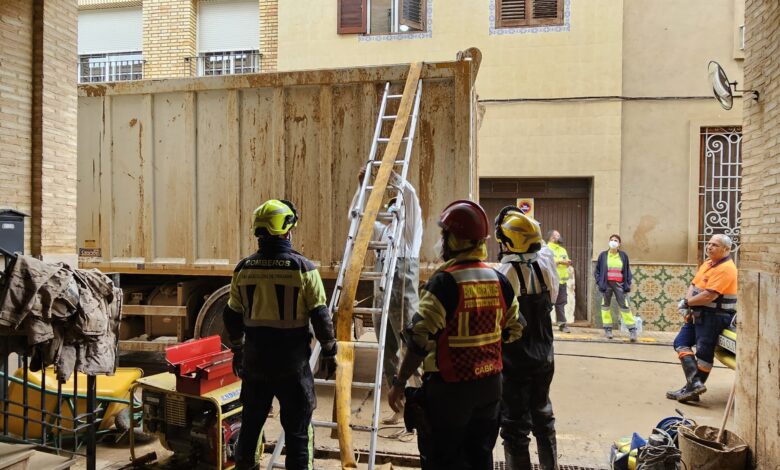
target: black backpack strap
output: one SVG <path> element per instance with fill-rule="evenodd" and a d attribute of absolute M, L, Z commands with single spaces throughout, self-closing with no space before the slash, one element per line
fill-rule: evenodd
<path fill-rule="evenodd" d="M 533 262 L 532 265 L 533 269 L 536 274 L 540 284 L 542 294 L 543 293 L 549 292 L 548 286 L 546 284 L 545 280 L 538 262 Z"/>
<path fill-rule="evenodd" d="M 519 266 L 519 263 L 515 262 L 511 262 L 511 264 L 514 268 L 516 272 L 519 281 L 520 287 L 520 291 L 521 289 L 520 295 L 524 296 L 527 295 L 527 289 L 522 271 Z"/>

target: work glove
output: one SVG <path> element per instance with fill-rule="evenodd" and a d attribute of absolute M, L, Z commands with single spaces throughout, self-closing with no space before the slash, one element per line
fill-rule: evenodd
<path fill-rule="evenodd" d="M 320 370 L 325 371 L 325 379 L 328 380 L 334 377 L 336 372 L 337 366 L 336 358 L 337 348 L 337 343 L 334 342 L 332 347 L 327 351 L 323 349 L 320 360 Z"/>
<path fill-rule="evenodd" d="M 678 311 L 681 315 L 686 316 L 689 312 L 689 306 L 686 299 L 684 298 L 679 301 L 678 306 Z"/>
<path fill-rule="evenodd" d="M 235 347 L 232 347 L 231 350 L 233 353 L 233 357 L 232 368 L 234 375 L 240 378 L 243 378 L 243 346 L 239 346 Z"/>

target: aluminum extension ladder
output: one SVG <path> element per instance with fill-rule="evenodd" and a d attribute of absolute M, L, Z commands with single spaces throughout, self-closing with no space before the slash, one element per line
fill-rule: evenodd
<path fill-rule="evenodd" d="M 382 296 L 381 308 L 369 307 L 353 307 L 353 314 L 357 316 L 381 313 L 381 325 L 373 325 L 380 330 L 379 342 L 353 341 L 355 349 L 377 349 L 376 368 L 374 382 L 352 382 L 352 388 L 373 390 L 373 414 L 370 426 L 350 425 L 351 430 L 370 433 L 370 444 L 368 458 L 368 469 L 373 470 L 377 443 L 381 405 L 381 388 L 383 377 L 384 344 L 387 332 L 389 306 L 398 251 L 403 237 L 404 220 L 403 199 L 400 187 L 394 184 L 392 178 L 385 191 L 389 197 L 395 197 L 394 209 L 378 213 L 376 219 L 388 224 L 384 231 L 375 231 L 367 249 L 376 251 L 379 270 L 368 271 L 364 269 L 360 274 L 360 280 L 378 281 Z M 337 315 L 349 263 L 368 199 L 374 188 L 375 170 L 382 164 L 382 156 L 379 152 L 380 146 L 388 144 L 391 138 L 381 136 L 383 123 L 395 121 L 399 116 L 386 114 L 389 102 L 400 100 L 403 95 L 390 93 L 389 81 L 385 86 L 368 159 L 355 206 L 350 208 L 349 216 L 351 221 L 343 258 L 329 306 L 331 312 Z M 393 158 L 393 173 L 405 181 L 407 177 L 419 112 L 423 81 L 418 80 L 414 94 L 413 109 L 409 118 L 408 130 L 404 130 L 402 141 L 405 145 L 402 159 Z M 284 442 L 284 433 L 282 430 L 266 469 L 284 468 L 280 457 Z M 311 355 L 310 366 L 314 371 L 322 346 L 317 342 Z M 312 420 L 312 426 L 335 429 L 338 425 L 334 422 Z M 315 379 L 315 384 L 335 385 L 335 380 Z M 374 236 L 380 236 L 389 234 L 385 240 L 375 240 Z"/>

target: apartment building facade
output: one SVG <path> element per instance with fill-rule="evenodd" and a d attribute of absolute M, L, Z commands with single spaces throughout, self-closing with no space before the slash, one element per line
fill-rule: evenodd
<path fill-rule="evenodd" d="M 345 0 L 296 2 L 272 0 L 79 0 L 80 65 L 102 54 L 125 54 L 117 59 L 141 60 L 143 79 L 325 68 L 452 59 L 458 51 L 476 46 L 484 56 L 476 85 L 482 112 L 478 134 L 480 199 L 493 216 L 502 206 L 530 198 L 543 228 L 562 231 L 576 267 L 576 319 L 599 323 L 591 274 L 593 261 L 604 248 L 610 234 L 619 233 L 633 262 L 637 282 L 631 301 L 649 329 L 672 330 L 679 324 L 673 300 L 682 295 L 702 254 L 703 243 L 711 233 L 729 233 L 739 242 L 740 219 L 741 97 L 735 97 L 733 110 L 725 111 L 714 101 L 707 74 L 709 60 L 717 60 L 734 80 L 742 81 L 744 0 L 659 0 L 651 3 L 635 0 Z M 104 37 L 99 28 L 128 35 L 122 44 L 110 47 L 106 41 L 84 39 Z M 124 27 L 106 26 L 125 14 Z M 96 66 L 108 80 L 112 68 Z M 421 130 L 421 139 L 434 130 Z"/>

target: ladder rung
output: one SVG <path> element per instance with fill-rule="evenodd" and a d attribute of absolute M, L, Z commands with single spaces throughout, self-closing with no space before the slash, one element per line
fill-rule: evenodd
<path fill-rule="evenodd" d="M 378 142 L 385 143 L 390 141 L 390 138 L 384 137 L 381 137 L 377 138 L 377 140 Z M 403 137 L 401 140 L 401 141 L 406 142 L 409 140 L 409 137 Z"/>
<path fill-rule="evenodd" d="M 375 383 L 361 382 L 354 382 L 350 383 L 352 388 L 367 389 L 375 389 Z M 331 379 L 314 379 L 314 383 L 317 385 L 324 385 L 335 386 L 335 380 Z"/>
<path fill-rule="evenodd" d="M 403 95 L 401 94 L 392 94 L 387 96 L 388 99 L 398 99 L 402 98 Z"/>
<path fill-rule="evenodd" d="M 329 421 L 312 420 L 311 422 L 312 426 L 319 427 L 334 429 L 337 428 L 337 423 Z M 349 425 L 352 430 L 364 432 L 372 432 L 374 428 L 371 426 L 352 424 Z"/>
<path fill-rule="evenodd" d="M 392 163 L 394 163 L 394 165 L 402 165 L 406 162 L 403 160 L 396 160 Z M 372 165 L 379 166 L 383 163 L 382 162 L 381 160 L 374 160 L 376 161 L 372 161 Z"/>
<path fill-rule="evenodd" d="M 371 349 L 375 350 L 379 348 L 379 347 L 378 343 L 374 342 L 358 341 L 354 341 L 353 343 L 355 348 L 358 349 Z"/>
<path fill-rule="evenodd" d="M 377 215 L 376 219 L 379 220 L 392 220 L 396 217 L 393 213 L 389 212 L 378 212 Z M 365 212 L 361 213 L 360 212 L 360 217 L 363 217 L 365 214 Z"/>
<path fill-rule="evenodd" d="M 388 115 L 386 116 L 382 116 L 382 119 L 385 120 L 393 120 L 397 119 L 397 115 Z"/>
<path fill-rule="evenodd" d="M 382 277 L 382 272 L 372 271 L 365 271 L 361 273 L 360 278 L 362 280 L 380 280 Z"/>
<path fill-rule="evenodd" d="M 368 249 L 373 250 L 385 250 L 389 248 L 390 247 L 390 243 L 389 242 L 381 241 L 370 241 L 368 245 Z"/>
<path fill-rule="evenodd" d="M 353 309 L 353 313 L 356 314 L 380 314 L 382 313 L 382 309 L 380 308 L 366 307 L 354 307 Z"/>

